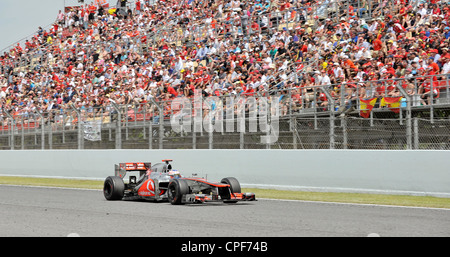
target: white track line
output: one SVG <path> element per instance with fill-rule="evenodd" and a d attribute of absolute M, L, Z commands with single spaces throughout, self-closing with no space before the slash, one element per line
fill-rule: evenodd
<path fill-rule="evenodd" d="M 282 199 L 264 198 L 257 198 L 257 200 L 277 201 L 288 202 L 292 202 L 315 203 L 328 204 L 339 205 L 362 206 L 386 207 L 393 208 L 403 208 L 416 209 L 439 210 L 443 210 L 450 211 L 450 209 L 446 208 L 424 207 L 409 206 L 391 205 L 373 204 L 353 203 L 333 202 L 321 201 L 299 200 Z M 16 185 L 4 184 L 0 184 L 0 186 L 22 187 L 37 188 L 59 189 L 72 190 L 93 191 L 97 191 L 101 192 L 101 189 L 88 189 L 80 188 L 58 187 L 41 186 L 23 185 Z"/>
<path fill-rule="evenodd" d="M 295 202 L 314 203 L 331 204 L 338 205 L 369 206 L 382 207 L 401 208 L 420 209 L 439 210 L 443 210 L 450 211 L 450 209 L 448 208 L 425 207 L 415 206 L 410 206 L 392 205 L 374 204 L 354 203 L 334 202 L 321 201 L 301 200 L 278 199 L 266 198 L 257 198 L 257 200 L 279 201 L 283 201 L 290 202 L 290 201 Z"/>

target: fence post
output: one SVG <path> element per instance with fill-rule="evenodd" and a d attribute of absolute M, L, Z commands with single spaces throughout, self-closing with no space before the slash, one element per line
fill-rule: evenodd
<path fill-rule="evenodd" d="M 432 125 L 434 122 L 434 97 L 433 93 L 434 89 L 433 80 L 434 76 L 430 76 L 430 100 L 429 104 L 430 108 L 430 121 Z"/>
<path fill-rule="evenodd" d="M 341 124 L 343 135 L 343 149 L 347 149 L 348 147 L 348 143 L 347 126 L 347 118 L 345 116 L 341 116 Z"/>
<path fill-rule="evenodd" d="M 24 118 L 25 117 L 21 116 L 21 150 L 24 150 Z"/>
<path fill-rule="evenodd" d="M 414 149 L 417 150 L 419 149 L 419 133 L 418 118 L 416 117 L 414 117 Z"/>
<path fill-rule="evenodd" d="M 402 95 L 406 98 L 407 107 L 406 112 L 406 123 L 407 121 L 406 128 L 406 135 L 407 145 L 407 149 L 410 150 L 412 149 L 412 118 L 411 105 L 412 97 L 408 95 L 408 94 L 404 88 L 401 85 L 397 84 L 396 86 L 399 90 Z M 400 114 L 402 114 L 402 110 L 400 105 Z"/>
<path fill-rule="evenodd" d="M 84 149 L 84 139 L 82 127 L 81 114 L 80 110 L 78 110 L 73 104 L 69 106 L 77 113 L 78 123 L 77 121 L 78 131 L 78 149 Z"/>
<path fill-rule="evenodd" d="M 151 109 L 150 112 L 150 116 L 151 118 L 149 124 L 149 149 L 150 149 L 154 148 L 152 147 L 153 141 L 153 117 L 154 117 L 153 113 L 153 109 Z"/>
<path fill-rule="evenodd" d="M 320 87 L 320 88 L 324 93 L 329 101 L 329 106 L 330 118 L 329 123 L 330 121 L 330 130 L 329 132 L 330 144 L 329 148 L 331 149 L 335 149 L 335 114 L 334 116 L 335 108 L 335 102 L 329 91 L 324 87 Z"/>
<path fill-rule="evenodd" d="M 39 111 L 38 109 L 36 112 L 39 116 L 41 120 L 41 149 L 44 150 L 45 148 L 45 140 L 44 142 L 45 138 L 45 129 L 44 131 L 45 127 L 44 117 Z"/>
<path fill-rule="evenodd" d="M 49 127 L 48 141 L 49 149 L 52 150 L 53 133 L 53 128 L 51 127 L 55 124 L 50 123 L 48 127 Z"/>
<path fill-rule="evenodd" d="M 156 102 L 153 98 L 151 98 L 151 102 L 158 108 L 159 126 L 159 149 L 163 149 L 164 128 L 163 121 L 164 123 L 164 118 L 163 107 L 157 103 Z"/>
<path fill-rule="evenodd" d="M 13 117 L 10 113 L 3 109 L 4 112 L 8 117 L 11 121 L 11 126 L 9 130 L 11 134 L 10 140 L 11 146 L 11 150 L 15 150 L 15 138 L 14 140 L 15 121 Z"/>
<path fill-rule="evenodd" d="M 240 134 L 240 149 L 244 149 L 244 132 L 241 131 Z"/>
<path fill-rule="evenodd" d="M 163 148 L 164 131 L 164 116 L 162 107 L 159 111 L 159 117 L 160 115 L 159 123 L 160 121 L 159 128 L 159 149 L 163 149 L 164 147 Z"/>
<path fill-rule="evenodd" d="M 125 140 L 126 140 L 130 139 L 128 138 L 129 124 L 128 119 L 130 118 L 129 113 L 129 108 L 133 108 L 126 105 L 125 106 L 125 122 L 124 120 L 125 124 Z M 135 117 L 134 119 L 136 120 L 136 114 L 134 111 L 134 117 Z"/>
<path fill-rule="evenodd" d="M 213 108 L 212 104 L 209 102 L 207 101 L 209 100 L 203 97 L 203 104 L 207 105 L 209 109 L 209 112 L 206 114 L 209 115 L 211 120 L 210 121 L 208 124 L 203 124 L 204 128 L 207 129 L 208 133 L 208 149 L 213 149 L 213 135 L 214 127 L 212 124 L 213 120 L 214 120 L 212 116 L 211 115 Z"/>
<path fill-rule="evenodd" d="M 111 102 L 111 104 L 114 109 L 117 113 L 117 117 L 115 133 L 115 149 L 122 149 L 122 140 L 121 127 L 121 123 L 122 117 L 119 106 L 115 103 Z"/>
<path fill-rule="evenodd" d="M 296 120 L 292 115 L 290 118 L 290 131 L 292 132 L 293 148 L 293 149 L 297 149 L 297 140 L 296 133 L 297 129 L 296 127 L 297 125 Z"/>
<path fill-rule="evenodd" d="M 192 131 L 192 149 L 196 149 L 196 132 L 194 131 Z"/>

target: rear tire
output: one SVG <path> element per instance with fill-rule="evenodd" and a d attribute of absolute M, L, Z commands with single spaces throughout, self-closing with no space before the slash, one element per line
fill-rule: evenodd
<path fill-rule="evenodd" d="M 123 179 L 119 177 L 115 176 L 110 176 L 105 179 L 103 191 L 104 195 L 107 200 L 122 200 L 124 193 L 125 187 Z"/>
<path fill-rule="evenodd" d="M 170 182 L 170 183 L 168 187 L 168 191 L 167 193 L 169 202 L 173 205 L 181 205 L 183 204 L 182 200 L 183 196 L 189 193 L 189 187 L 186 181 L 182 179 L 175 179 Z"/>
<path fill-rule="evenodd" d="M 241 193 L 241 187 L 239 182 L 236 178 L 232 177 L 222 178 L 221 183 L 222 183 L 230 185 L 230 189 L 231 193 Z M 225 203 L 237 203 L 237 201 L 235 200 L 224 200 Z"/>

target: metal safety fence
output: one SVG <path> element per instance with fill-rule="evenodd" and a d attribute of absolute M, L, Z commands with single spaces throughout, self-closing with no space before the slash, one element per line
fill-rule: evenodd
<path fill-rule="evenodd" d="M 129 124 L 119 129 L 117 123 L 103 123 L 96 129 L 89 125 L 89 129 L 83 124 L 81 134 L 76 125 L 73 129 L 67 128 L 58 130 L 49 126 L 36 128 L 11 130 L 0 134 L 0 150 L 73 149 L 350 149 L 395 150 L 417 149 L 426 150 L 450 150 L 450 119 L 440 120 L 431 123 L 428 119 L 414 118 L 412 131 L 408 132 L 405 120 L 381 119 L 374 120 L 372 123 L 366 119 L 354 117 L 342 117 L 331 122 L 329 118 L 293 118 L 280 120 L 280 128 L 276 141 L 270 144 L 265 143 L 262 139 L 267 134 L 262 132 L 226 132 L 222 133 L 194 132 L 175 132 L 168 123 L 141 122 Z"/>
<path fill-rule="evenodd" d="M 211 97 L 177 98 L 178 101 L 158 101 L 151 99 L 146 103 L 134 103 L 120 106 L 107 100 L 101 107 L 79 106 L 74 104 L 62 109 L 17 111 L 3 109 L 0 113 L 0 149 L 8 150 L 33 149 L 449 149 L 450 107 L 443 101 L 432 101 L 431 104 L 414 106 L 413 97 L 406 97 L 405 103 L 398 97 L 396 103 L 380 104 L 386 97 L 380 96 L 371 98 L 374 104 L 371 108 L 362 102 L 365 98 L 358 98 L 354 102 L 331 98 L 326 103 L 319 97 L 307 103 L 300 100 L 308 95 L 301 95 L 297 100 L 293 94 L 294 90 L 277 91 L 259 92 L 251 96 L 240 96 L 233 94 L 220 97 Z M 331 96 L 331 87 L 313 87 L 317 89 Z M 402 82 L 395 87 L 401 88 Z M 273 135 L 272 140 L 266 139 Z"/>

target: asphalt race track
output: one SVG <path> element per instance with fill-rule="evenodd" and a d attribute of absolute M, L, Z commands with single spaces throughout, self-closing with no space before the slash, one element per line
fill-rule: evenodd
<path fill-rule="evenodd" d="M 64 237 L 68 236 L 93 237 L 127 236 L 202 237 L 218 236 L 235 237 L 263 237 L 268 236 L 277 237 L 281 236 L 294 237 L 364 237 L 371 236 L 392 237 L 396 236 L 415 237 L 422 236 L 429 237 L 450 237 L 450 210 L 438 209 L 396 207 L 292 201 L 263 200 L 233 204 L 215 203 L 196 205 L 173 206 L 168 203 L 118 201 L 105 201 L 102 191 L 12 186 L 0 186 L 0 236 L 36 237 Z"/>

